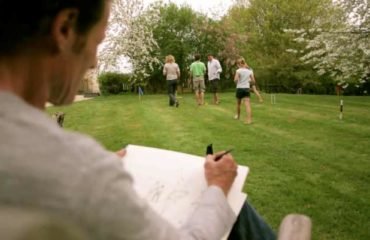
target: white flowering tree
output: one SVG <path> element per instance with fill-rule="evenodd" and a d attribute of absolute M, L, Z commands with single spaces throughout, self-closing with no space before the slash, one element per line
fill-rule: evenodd
<path fill-rule="evenodd" d="M 331 27 L 319 27 L 308 30 L 286 30 L 286 32 L 292 32 L 299 36 L 294 40 L 301 43 L 306 46 L 303 55 L 300 59 L 305 63 L 310 64 L 314 64 L 314 67 L 320 75 L 327 74 L 342 86 L 347 86 L 348 84 L 357 82 L 357 86 L 365 82 L 370 73 L 370 3 L 366 0 L 337 0 L 334 3 L 342 13 L 343 18 L 338 18 L 338 15 L 333 14 Z M 293 53 L 301 53 L 293 49 L 286 50 Z"/>
<path fill-rule="evenodd" d="M 112 9 L 110 21 L 106 39 L 102 46 L 99 56 L 99 71 L 116 70 L 122 70 L 123 62 L 129 62 L 132 74 L 132 78 L 135 82 L 139 82 L 145 84 L 146 78 L 149 76 L 155 65 L 161 64 L 158 58 L 152 54 L 158 46 L 153 36 L 151 26 L 159 20 L 159 2 L 146 8 L 144 6 L 143 0 L 113 0 Z"/>

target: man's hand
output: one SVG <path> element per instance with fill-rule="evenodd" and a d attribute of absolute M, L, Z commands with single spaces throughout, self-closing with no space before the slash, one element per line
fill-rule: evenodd
<path fill-rule="evenodd" d="M 213 155 L 207 155 L 205 165 L 205 175 L 208 186 L 217 186 L 221 188 L 225 194 L 226 197 L 237 175 L 237 165 L 233 158 L 230 154 L 225 155 L 219 160 L 215 162 L 215 157 L 223 152 Z"/>
<path fill-rule="evenodd" d="M 116 153 L 119 158 L 123 158 L 126 154 L 126 149 L 122 149 L 116 152 Z"/>

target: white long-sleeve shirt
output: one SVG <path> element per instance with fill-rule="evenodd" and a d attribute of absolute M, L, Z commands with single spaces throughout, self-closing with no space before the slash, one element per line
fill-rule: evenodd
<path fill-rule="evenodd" d="M 222 72 L 222 68 L 220 62 L 216 59 L 212 59 L 210 62 L 209 60 L 207 64 L 208 74 L 208 79 L 211 81 L 216 79 L 220 79 L 220 73 Z"/>
<path fill-rule="evenodd" d="M 134 192 L 131 175 L 122 168 L 121 162 L 115 154 L 106 150 L 91 138 L 79 134 L 68 132 L 62 129 L 43 112 L 27 104 L 13 94 L 0 92 L 0 205 L 38 209 L 48 213 L 59 215 L 79 226 L 90 234 L 90 239 L 131 240 L 194 240 L 198 239 L 207 240 L 216 240 L 221 238 L 232 226 L 236 218 L 220 188 L 214 186 L 207 189 L 201 198 L 197 209 L 181 229 L 176 229 L 160 216 L 142 199 Z"/>

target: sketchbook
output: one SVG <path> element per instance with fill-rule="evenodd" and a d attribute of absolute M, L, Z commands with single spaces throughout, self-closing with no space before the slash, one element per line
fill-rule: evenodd
<path fill-rule="evenodd" d="M 206 180 L 204 176 L 204 164 L 205 158 L 188 154 L 172 151 L 154 148 L 132 145 L 128 145 L 126 149 L 127 151 L 126 155 L 123 159 L 123 164 L 125 168 L 132 176 L 134 180 L 134 188 L 141 197 L 148 201 L 152 208 L 160 215 L 176 227 L 181 227 L 196 208 L 198 200 L 207 187 Z M 245 181 L 249 171 L 249 168 L 245 166 L 238 166 L 238 174 L 232 187 L 228 195 L 228 201 L 235 214 L 238 215 L 247 197 L 242 191 Z"/>

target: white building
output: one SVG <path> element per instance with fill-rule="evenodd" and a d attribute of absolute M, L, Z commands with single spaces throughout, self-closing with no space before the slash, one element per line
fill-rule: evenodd
<path fill-rule="evenodd" d="M 79 93 L 84 94 L 100 94 L 100 89 L 98 79 L 98 72 L 96 69 L 92 69 L 87 72 L 84 77 L 80 84 L 79 91 Z"/>

